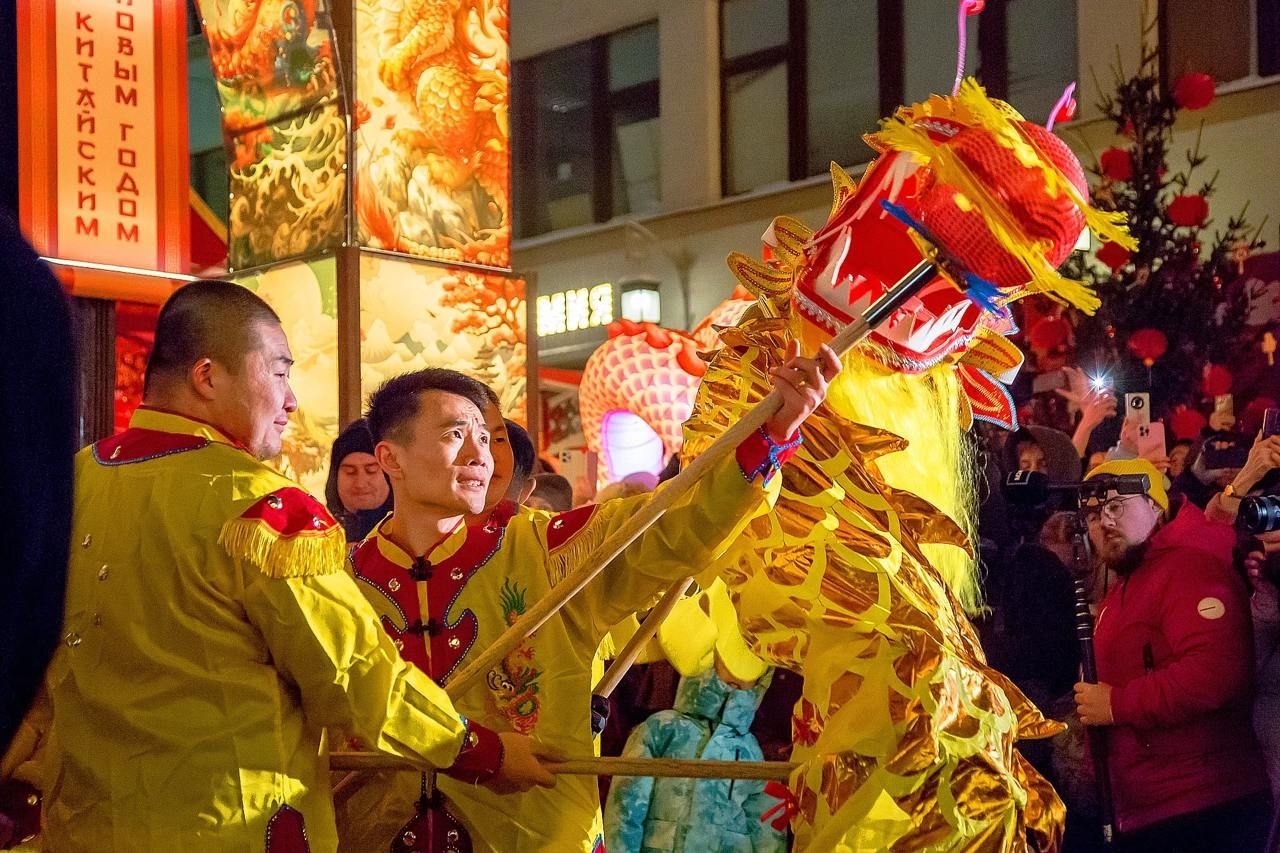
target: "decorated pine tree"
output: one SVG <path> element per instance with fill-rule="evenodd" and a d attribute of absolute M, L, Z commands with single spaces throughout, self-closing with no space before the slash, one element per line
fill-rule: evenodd
<path fill-rule="evenodd" d="M 1207 369 L 1228 362 L 1240 346 L 1243 306 L 1228 286 L 1246 257 L 1263 245 L 1259 238 L 1262 226 L 1251 231 L 1243 210 L 1224 219 L 1210 207 L 1218 172 L 1207 176 L 1207 157 L 1201 153 L 1199 132 L 1193 145 L 1181 155 L 1173 151 L 1174 126 L 1179 112 L 1203 109 L 1214 99 L 1214 80 L 1202 73 L 1184 73 L 1166 88 L 1160 80 L 1157 51 L 1145 38 L 1139 72 L 1128 78 L 1118 64 L 1114 69 L 1114 91 L 1102 96 L 1099 107 L 1125 142 L 1097 154 L 1092 170 L 1097 180 L 1090 194 L 1099 209 L 1125 212 L 1138 248 L 1131 252 L 1112 242 L 1095 247 L 1092 264 L 1078 257 L 1076 273 L 1093 282 L 1102 304 L 1093 318 L 1081 318 L 1077 330 L 1081 364 L 1112 375 L 1124 391 L 1151 389 L 1156 412 L 1168 412 L 1183 404 L 1192 408 L 1220 389 L 1204 382 Z"/>

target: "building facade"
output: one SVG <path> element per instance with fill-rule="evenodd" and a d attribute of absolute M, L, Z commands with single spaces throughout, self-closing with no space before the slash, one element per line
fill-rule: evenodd
<path fill-rule="evenodd" d="M 604 323 L 622 311 L 621 291 L 638 286 L 658 290 L 662 326 L 689 329 L 733 290 L 724 259 L 730 251 L 755 252 L 772 216 L 791 213 L 812 226 L 824 221 L 830 202 L 828 163 L 834 160 L 856 175 L 873 154 L 860 138 L 897 105 L 951 89 L 956 59 L 956 4 L 937 0 L 628 0 L 608 4 L 585 0 L 513 0 L 512 13 L 515 269 L 535 281 L 541 302 L 539 349 L 542 366 L 577 368 L 605 337 Z M 1166 75 L 1203 70 L 1219 81 L 1218 96 L 1210 108 L 1184 116 L 1170 162 L 1197 143 L 1219 175 L 1210 210 L 1219 223 L 1248 203 L 1251 222 L 1267 221 L 1272 249 L 1280 216 L 1280 162 L 1272 140 L 1280 137 L 1280 3 L 1275 0 L 1166 0 L 1150 6 Z M 988 0 L 982 14 L 967 21 L 967 71 L 1034 120 L 1044 121 L 1067 83 L 1079 80 L 1077 120 L 1057 128 L 1086 164 L 1114 142 L 1113 127 L 1099 116 L 1097 84 L 1111 87 L 1117 62 L 1127 77 L 1139 64 L 1143 0 Z M 608 294 L 613 310 L 590 312 L 591 298 L 599 308 Z"/>

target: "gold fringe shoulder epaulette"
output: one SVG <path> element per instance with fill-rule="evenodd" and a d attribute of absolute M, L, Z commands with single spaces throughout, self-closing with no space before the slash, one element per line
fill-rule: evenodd
<path fill-rule="evenodd" d="M 322 504 L 301 488 L 285 487 L 260 498 L 240 515 L 223 524 L 218 542 L 233 559 L 251 565 L 271 577 L 284 578 L 327 574 L 342 571 L 346 552 L 345 536 L 342 528 Z"/>

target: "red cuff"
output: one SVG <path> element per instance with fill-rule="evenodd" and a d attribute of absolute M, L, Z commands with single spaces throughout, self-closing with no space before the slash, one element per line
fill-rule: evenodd
<path fill-rule="evenodd" d="M 781 444 L 774 443 L 762 427 L 742 441 L 736 449 L 735 453 L 740 469 L 747 480 L 753 483 L 757 476 L 762 476 L 767 481 L 774 471 L 795 455 L 803 439 L 798 431 Z"/>
<path fill-rule="evenodd" d="M 449 767 L 441 771 L 446 775 L 463 782 L 473 784 L 486 782 L 496 774 L 502 765 L 504 754 L 503 744 L 496 732 L 471 721 L 466 721 L 467 728 L 462 747 L 454 763 Z"/>

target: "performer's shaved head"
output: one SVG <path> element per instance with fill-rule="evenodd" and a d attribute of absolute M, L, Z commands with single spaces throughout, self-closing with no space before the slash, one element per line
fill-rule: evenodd
<path fill-rule="evenodd" d="M 163 393 L 164 387 L 184 377 L 194 364 L 204 358 L 213 359 L 233 374 L 238 372 L 246 354 L 260 346 L 260 324 L 281 324 L 278 315 L 259 297 L 245 287 L 219 280 L 202 280 L 184 286 L 171 296 L 160 311 L 155 334 L 154 347 L 145 373 L 144 394 Z"/>

